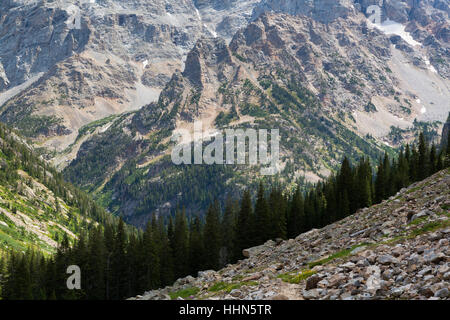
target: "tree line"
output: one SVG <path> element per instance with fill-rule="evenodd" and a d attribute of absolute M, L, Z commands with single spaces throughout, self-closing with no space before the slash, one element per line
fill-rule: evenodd
<path fill-rule="evenodd" d="M 294 237 L 313 228 L 320 228 L 346 217 L 360 209 L 382 201 L 412 183 L 423 179 L 442 169 L 450 166 L 450 145 L 440 148 L 426 141 L 424 135 L 420 134 L 418 144 L 404 146 L 396 159 L 392 159 L 386 154 L 380 159 L 374 171 L 369 160 L 363 157 L 355 166 L 345 157 L 337 173 L 304 192 L 299 186 L 292 194 L 286 194 L 281 187 L 274 186 L 267 192 L 262 182 L 253 198 L 249 190 L 244 191 L 240 199 L 228 198 L 222 209 L 218 201 L 214 201 L 203 215 L 187 217 L 183 209 L 177 209 L 174 215 L 165 218 L 154 215 L 142 232 L 129 232 L 122 219 L 117 223 L 109 223 L 90 229 L 88 233 L 82 233 L 74 246 L 70 246 L 68 240 L 64 238 L 55 255 L 47 258 L 32 249 L 25 253 L 10 252 L 0 258 L 1 292 L 2 299 L 121 299 L 141 294 L 145 291 L 172 284 L 176 279 L 189 275 L 195 275 L 199 270 L 217 269 L 243 258 L 241 250 L 278 238 L 285 239 Z M 74 264 L 81 268 L 81 290 L 67 290 L 66 285 L 66 267 Z"/>

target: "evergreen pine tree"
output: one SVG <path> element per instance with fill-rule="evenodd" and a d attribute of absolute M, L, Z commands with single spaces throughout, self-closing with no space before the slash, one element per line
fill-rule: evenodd
<path fill-rule="evenodd" d="M 145 275 L 144 282 L 148 289 L 158 288 L 160 284 L 160 261 L 159 252 L 157 246 L 157 238 L 158 236 L 154 229 L 154 226 L 152 226 L 152 222 L 149 221 L 144 232 L 143 237 L 143 251 L 141 255 L 140 260 L 144 260 L 144 269 Z"/>
<path fill-rule="evenodd" d="M 436 172 L 437 168 L 437 153 L 435 144 L 433 143 L 430 150 L 429 157 L 429 170 L 428 175 L 434 174 Z"/>
<path fill-rule="evenodd" d="M 256 222 L 256 226 L 257 230 L 256 235 L 255 244 L 263 243 L 270 238 L 272 230 L 271 227 L 271 221 L 269 213 L 269 209 L 265 195 L 264 187 L 261 181 L 260 182 L 257 195 L 254 212 Z"/>
<path fill-rule="evenodd" d="M 344 157 L 339 173 L 338 178 L 338 191 L 340 195 L 339 198 L 339 216 L 342 218 L 347 216 L 350 214 L 351 210 L 350 204 L 355 202 L 352 201 L 355 194 L 353 188 L 354 183 L 353 180 L 353 174 L 350 162 L 347 157 Z M 352 197 L 352 199 L 349 198 Z"/>
<path fill-rule="evenodd" d="M 303 196 L 299 187 L 297 187 L 295 192 L 291 200 L 287 223 L 287 234 L 289 238 L 294 238 L 305 229 L 305 223 L 304 201 Z"/>
<path fill-rule="evenodd" d="M 89 253 L 88 258 L 88 267 L 87 272 L 82 272 L 88 276 L 84 285 L 89 292 L 88 299 L 95 300 L 101 300 L 106 298 L 106 276 L 105 272 L 106 262 L 106 249 L 103 234 L 99 228 L 95 228 L 91 230 L 89 238 L 88 249 Z"/>
<path fill-rule="evenodd" d="M 220 265 L 219 266 L 220 250 L 221 246 L 220 231 L 220 220 L 219 215 L 220 209 L 218 201 L 215 201 L 213 205 L 210 206 L 207 212 L 205 220 L 204 235 L 204 247 L 205 265 L 206 269 L 218 270 Z"/>
<path fill-rule="evenodd" d="M 189 239 L 187 222 L 185 213 L 185 209 L 183 207 L 182 211 L 176 211 L 175 224 L 173 234 L 173 246 L 174 268 L 175 278 L 180 278 L 185 276 L 189 273 L 188 258 L 188 237 Z"/>
<path fill-rule="evenodd" d="M 242 256 L 242 250 L 248 248 L 252 246 L 253 240 L 251 237 L 251 227 L 252 211 L 252 207 L 250 193 L 247 189 L 246 191 L 244 191 L 238 216 L 236 239 L 237 245 L 235 255 L 236 259 L 240 259 Z"/>
<path fill-rule="evenodd" d="M 173 255 L 172 248 L 169 240 L 168 233 L 165 228 L 163 219 L 159 217 L 158 222 L 157 247 L 159 253 L 160 261 L 160 280 L 161 286 L 169 285 L 175 280 L 175 276 Z"/>
<path fill-rule="evenodd" d="M 122 218 L 120 218 L 115 235 L 113 249 L 111 257 L 111 280 L 110 294 L 109 298 L 114 300 L 126 298 L 127 292 L 127 284 L 128 280 L 127 275 L 127 267 L 125 262 L 126 260 L 126 242 L 127 242 L 124 222 Z"/>
<path fill-rule="evenodd" d="M 429 164 L 428 159 L 429 161 L 428 150 L 427 146 L 423 132 L 421 132 L 419 136 L 418 157 L 418 165 L 417 178 L 418 180 L 422 180 L 426 178 L 428 174 L 429 168 Z"/>
<path fill-rule="evenodd" d="M 271 219 L 270 226 L 270 238 L 276 238 L 287 239 L 286 213 L 286 209 L 287 207 L 286 200 L 282 193 L 281 188 L 277 187 L 273 187 L 270 193 L 269 200 L 269 204 L 271 215 L 270 214 Z"/>
<path fill-rule="evenodd" d="M 378 166 L 375 182 L 375 202 L 377 203 L 381 202 L 384 198 L 385 197 L 386 183 L 385 173 L 384 169 L 384 165 L 382 161 L 380 159 Z"/>
<path fill-rule="evenodd" d="M 222 229 L 221 237 L 222 241 L 222 248 L 224 248 L 221 264 L 225 265 L 234 261 L 234 255 L 236 244 L 237 213 L 238 211 L 239 203 L 228 196 L 226 201 L 224 213 L 221 225 Z"/>
<path fill-rule="evenodd" d="M 195 275 L 197 272 L 205 267 L 205 252 L 203 232 L 202 224 L 199 216 L 195 216 L 191 221 L 189 237 L 189 266 L 190 270 L 189 271 L 191 275 Z"/>
<path fill-rule="evenodd" d="M 450 167 L 450 129 L 448 135 L 447 140 L 447 144 L 445 149 L 446 151 L 444 155 L 444 167 Z"/>

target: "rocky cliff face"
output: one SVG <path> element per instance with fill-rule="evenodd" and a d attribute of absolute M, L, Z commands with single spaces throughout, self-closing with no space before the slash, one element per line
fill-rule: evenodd
<path fill-rule="evenodd" d="M 253 17 L 256 18 L 262 13 L 270 11 L 273 12 L 284 13 L 292 15 L 304 15 L 312 18 L 317 21 L 324 23 L 329 23 L 339 18 L 345 18 L 354 12 L 353 1 L 351 0 L 299 0 L 262 0 L 255 8 L 253 12 Z"/>
<path fill-rule="evenodd" d="M 162 92 L 158 103 L 151 104 L 113 124 L 110 128 L 88 143 L 82 144 L 76 160 L 65 170 L 66 176 L 75 182 L 95 190 L 103 185 L 101 192 L 112 192 L 115 198 L 107 204 L 137 224 L 149 217 L 147 213 L 169 203 L 169 209 L 178 201 L 191 210 L 198 210 L 198 204 L 176 179 L 187 179 L 187 172 L 174 176 L 174 172 L 182 169 L 171 164 L 170 155 L 173 145 L 169 140 L 171 133 L 179 129 L 189 128 L 194 120 L 202 120 L 204 130 L 221 130 L 225 128 L 278 128 L 281 135 L 281 153 L 280 166 L 282 178 L 305 177 L 311 182 L 326 176 L 344 154 L 355 159 L 362 153 L 375 159 L 384 147 L 373 139 L 363 139 L 354 128 L 353 112 L 367 113 L 364 106 L 369 104 L 373 95 L 395 102 L 391 95 L 395 84 L 394 78 L 384 69 L 379 68 L 391 57 L 385 47 L 387 40 L 379 33 L 370 33 L 360 46 L 353 42 L 362 37 L 364 21 L 359 18 L 350 22 L 335 21 L 330 28 L 310 18 L 276 14 L 265 14 L 235 35 L 229 45 L 217 38 L 205 38 L 198 41 L 187 57 L 184 71 L 176 74 Z M 258 167 L 231 167 L 219 172 L 212 181 L 224 181 L 217 191 L 221 194 L 226 187 L 237 188 L 239 179 L 255 180 L 258 176 Z M 150 201 L 150 190 L 158 189 L 158 180 L 165 175 L 165 184 L 175 183 L 163 200 Z M 142 172 L 136 174 L 133 184 L 146 185 L 138 190 L 123 188 L 128 176 L 135 168 Z M 100 145 L 108 159 L 101 164 L 93 158 Z M 109 146 L 107 141 L 124 141 Z M 210 189 L 210 197 L 219 196 Z M 93 161 L 100 165 L 92 167 Z M 211 187 L 208 181 L 204 188 Z"/>
<path fill-rule="evenodd" d="M 61 8 L 44 6 L 32 1 L 17 1 L 7 0 L 0 3 L 0 37 L 1 41 L 0 52 L 0 67 L 1 73 L 0 92 L 26 82 L 32 75 L 48 71 L 51 67 L 76 53 L 83 51 L 90 37 L 90 30 L 85 27 L 80 30 L 70 30 L 64 22 L 68 19 L 68 13 Z"/>
<path fill-rule="evenodd" d="M 386 0 L 381 7 L 382 21 L 388 20 L 392 26 L 392 22 L 397 22 L 405 27 L 405 31 L 410 33 L 413 38 L 421 44 L 429 61 L 427 62 L 432 65 L 440 75 L 448 79 L 450 74 L 449 71 L 449 44 L 448 37 L 450 28 L 449 21 L 450 6 L 448 1 L 428 1 Z M 355 1 L 357 9 L 365 13 L 370 5 L 378 4 L 376 0 L 360 0 Z"/>
<path fill-rule="evenodd" d="M 211 180 L 202 178 L 203 174 L 197 172 L 196 187 L 188 191 L 181 186 L 192 180 L 190 168 L 181 168 L 171 164 L 170 155 L 173 145 L 169 139 L 173 131 L 191 127 L 194 120 L 203 120 L 203 129 L 221 130 L 227 127 L 238 128 L 279 128 L 281 136 L 281 175 L 289 180 L 301 177 L 308 181 L 316 181 L 328 175 L 344 154 L 354 159 L 364 154 L 376 161 L 380 151 L 390 149 L 379 142 L 398 143 L 403 140 L 392 133 L 392 126 L 404 128 L 402 134 L 411 136 L 423 127 L 414 119 L 441 119 L 447 116 L 450 107 L 446 98 L 444 80 L 438 81 L 435 74 L 426 70 L 425 62 L 416 66 L 412 62 L 415 54 L 396 49 L 389 38 L 375 27 L 371 27 L 364 16 L 357 15 L 325 24 L 304 16 L 299 17 L 283 14 L 265 14 L 236 33 L 229 45 L 219 38 L 201 38 L 187 55 L 184 72 L 176 72 L 162 92 L 158 102 L 146 106 L 134 114 L 125 115 L 111 124 L 90 141 L 80 145 L 76 158 L 65 171 L 66 176 L 74 182 L 100 194 L 108 207 L 136 224 L 144 224 L 151 211 L 168 212 L 176 203 L 185 205 L 188 211 L 196 211 L 204 205 L 196 199 L 197 187 L 211 188 L 212 181 L 222 181 L 204 200 L 239 188 L 239 179 L 253 180 L 258 177 L 258 167 L 222 168 L 211 174 Z M 418 87 L 409 75 L 413 72 L 429 76 Z M 400 60 L 411 61 L 405 70 L 399 68 L 394 62 Z M 104 150 L 105 160 L 98 161 L 98 149 Z M 162 198 L 148 195 L 157 191 L 165 194 Z M 412 47 L 400 37 L 399 42 L 408 49 Z M 162 187 L 159 182 L 162 177 L 170 187 Z M 426 102 L 427 113 L 422 112 Z M 422 102 L 418 96 L 427 97 Z M 130 184 L 129 175 L 134 178 Z"/>
<path fill-rule="evenodd" d="M 425 126 L 436 133 L 449 112 L 448 69 L 448 8 L 446 1 L 384 1 L 383 16 L 403 22 L 393 35 L 387 25 L 374 26 L 363 13 L 373 1 L 255 1 L 132 1 L 104 0 L 62 3 L 46 1 L 8 0 L 0 3 L 0 118 L 33 139 L 61 169 L 70 164 L 65 173 L 73 181 L 97 193 L 113 211 L 130 216 L 140 216 L 136 223 L 143 223 L 150 213 L 163 207 L 168 210 L 179 200 L 189 202 L 196 211 L 210 199 L 202 197 L 204 203 L 197 202 L 198 192 L 194 189 L 183 193 L 183 184 L 192 181 L 190 168 L 183 168 L 185 174 L 179 175 L 168 159 L 172 145 L 169 138 L 174 130 L 185 128 L 195 119 L 202 119 L 206 129 L 221 129 L 228 127 L 280 128 L 282 135 L 282 168 L 284 177 L 315 181 L 329 174 L 344 153 L 354 158 L 364 153 L 375 159 L 379 152 L 408 139 Z M 239 187 L 238 177 L 244 170 L 223 167 L 213 174 L 204 168 L 212 180 L 196 182 L 206 190 L 216 181 L 224 179 L 211 195 L 222 193 L 232 185 Z M 71 4 L 76 4 L 81 11 L 79 18 L 72 20 Z M 172 187 L 165 189 L 159 181 L 163 176 Z M 170 194 L 162 198 L 150 194 L 156 191 Z M 402 8 L 396 18 L 391 7 Z"/>
<path fill-rule="evenodd" d="M 73 143 L 80 128 L 89 123 L 111 115 L 138 109 L 149 102 L 157 100 L 159 93 L 177 69 L 181 69 L 187 53 L 202 35 L 230 38 L 248 19 L 251 14 L 250 6 L 256 1 L 223 3 L 184 1 L 122 1 L 110 0 L 88 1 L 57 1 L 7 0 L 0 3 L 0 102 L 3 106 L 0 117 L 2 121 L 12 124 L 28 136 L 44 142 L 43 146 L 61 151 Z"/>
<path fill-rule="evenodd" d="M 149 2 L 108 0 L 86 1 L 63 0 L 57 1 L 7 0 L 0 3 L 0 103 L 2 107 L 0 119 L 13 125 L 45 147 L 58 151 L 64 150 L 76 140 L 78 131 L 82 126 L 110 115 L 136 110 L 152 101 L 156 101 L 159 93 L 177 69 L 182 69 L 186 55 L 201 36 L 220 37 L 229 42 L 236 32 L 263 13 L 268 11 L 307 16 L 318 22 L 328 24 L 340 19 L 353 18 L 375 2 L 371 0 L 352 1 L 348 0 L 332 1 L 328 0 L 292 1 L 251 0 L 209 1 L 191 0 L 173 1 L 161 0 Z M 442 76 L 448 78 L 449 69 L 448 52 L 448 1 L 412 1 L 386 0 L 382 8 L 384 17 L 404 24 L 415 40 L 423 44 L 424 48 L 417 52 L 397 39 L 395 46 L 410 53 L 409 61 L 424 69 L 431 66 Z M 66 158 L 73 159 L 74 153 L 57 158 L 57 164 L 64 164 Z M 409 71 L 405 78 L 422 77 L 422 73 L 411 75 Z M 433 115 L 425 120 L 436 120 L 439 115 Z M 426 79 L 425 83 L 436 82 L 436 79 Z"/>
<path fill-rule="evenodd" d="M 184 54 L 191 48 L 204 29 L 196 13 L 192 1 L 178 1 L 170 5 L 163 1 L 144 2 L 140 1 L 103 1 L 80 3 L 72 1 L 56 2 L 8 1 L 1 4 L 1 40 L 0 63 L 2 67 L 2 85 L 0 89 L 6 97 L 15 86 L 28 82 L 29 87 L 17 94 L 3 106 L 1 119 L 15 126 L 31 137 L 45 139 L 45 146 L 62 150 L 74 141 L 81 126 L 110 115 L 137 109 L 149 102 L 155 100 L 175 69 L 181 67 Z M 72 17 L 78 26 L 70 26 L 73 11 L 68 10 L 76 5 L 81 15 Z"/>
<path fill-rule="evenodd" d="M 264 299 L 283 300 L 340 299 L 347 300 L 362 299 L 366 300 L 379 299 L 417 299 L 444 300 L 449 298 L 450 260 L 449 242 L 450 238 L 450 171 L 447 169 L 421 182 L 402 190 L 395 196 L 375 206 L 360 210 L 355 214 L 319 230 L 315 229 L 286 241 L 270 241 L 262 246 L 248 249 L 243 252 L 248 258 L 218 271 L 209 271 L 199 272 L 197 279 L 190 276 L 176 281 L 174 285 L 163 289 L 147 292 L 133 299 L 144 300 L 155 300 L 176 298 L 181 291 L 187 289 L 198 293 L 186 299 Z"/>

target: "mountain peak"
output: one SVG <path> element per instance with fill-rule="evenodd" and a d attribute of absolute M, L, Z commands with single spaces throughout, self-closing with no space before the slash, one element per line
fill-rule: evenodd
<path fill-rule="evenodd" d="M 197 41 L 193 49 L 188 53 L 185 65 L 185 69 L 183 75 L 187 77 L 195 87 L 203 88 L 205 81 L 209 81 L 202 74 L 207 70 L 212 68 L 215 69 L 219 68 L 223 64 L 228 64 L 232 63 L 231 55 L 225 40 L 218 38 L 207 38 L 203 37 Z"/>

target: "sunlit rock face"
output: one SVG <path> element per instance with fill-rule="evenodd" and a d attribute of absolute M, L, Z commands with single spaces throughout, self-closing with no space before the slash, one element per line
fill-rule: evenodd
<path fill-rule="evenodd" d="M 254 17 L 255 17 L 266 11 L 281 12 L 293 15 L 303 15 L 311 17 L 320 22 L 329 23 L 340 17 L 343 18 L 349 15 L 354 10 L 353 1 L 349 0 L 293 0 L 263 0 L 257 6 L 254 11 Z"/>
<path fill-rule="evenodd" d="M 285 176 L 306 176 L 312 183 L 328 175 L 339 157 L 367 143 L 367 154 L 384 145 L 395 146 L 412 138 L 423 123 L 431 124 L 433 132 L 438 132 L 448 114 L 449 41 L 448 1 L 384 1 L 379 24 L 370 23 L 367 9 L 377 1 L 285 0 L 245 0 L 241 1 L 171 0 L 146 1 L 142 0 L 30 1 L 9 0 L 0 2 L 0 119 L 32 139 L 61 170 L 68 166 L 74 183 L 104 188 L 122 211 L 131 215 L 140 210 L 144 213 L 169 203 L 174 205 L 184 185 L 177 183 L 170 198 L 140 203 L 158 182 L 161 163 L 156 163 L 169 149 L 168 145 L 154 146 L 154 142 L 166 141 L 167 136 L 155 138 L 156 131 L 166 134 L 201 115 L 205 115 L 209 127 L 223 127 L 227 122 L 250 126 L 255 121 L 279 121 L 281 128 L 286 130 L 286 156 L 296 160 Z M 137 196 L 130 191 L 120 189 L 130 172 L 135 157 L 139 157 L 139 166 L 148 167 L 148 177 L 140 176 L 145 186 Z M 101 167 L 97 168 L 99 152 L 105 146 L 113 147 Z M 195 196 L 182 194 L 188 205 L 199 203 Z M 299 108 L 289 108 L 286 101 L 276 99 L 291 94 L 288 100 Z M 306 103 L 319 105 L 304 112 L 300 105 Z M 348 140 L 349 133 L 357 135 Z"/>

